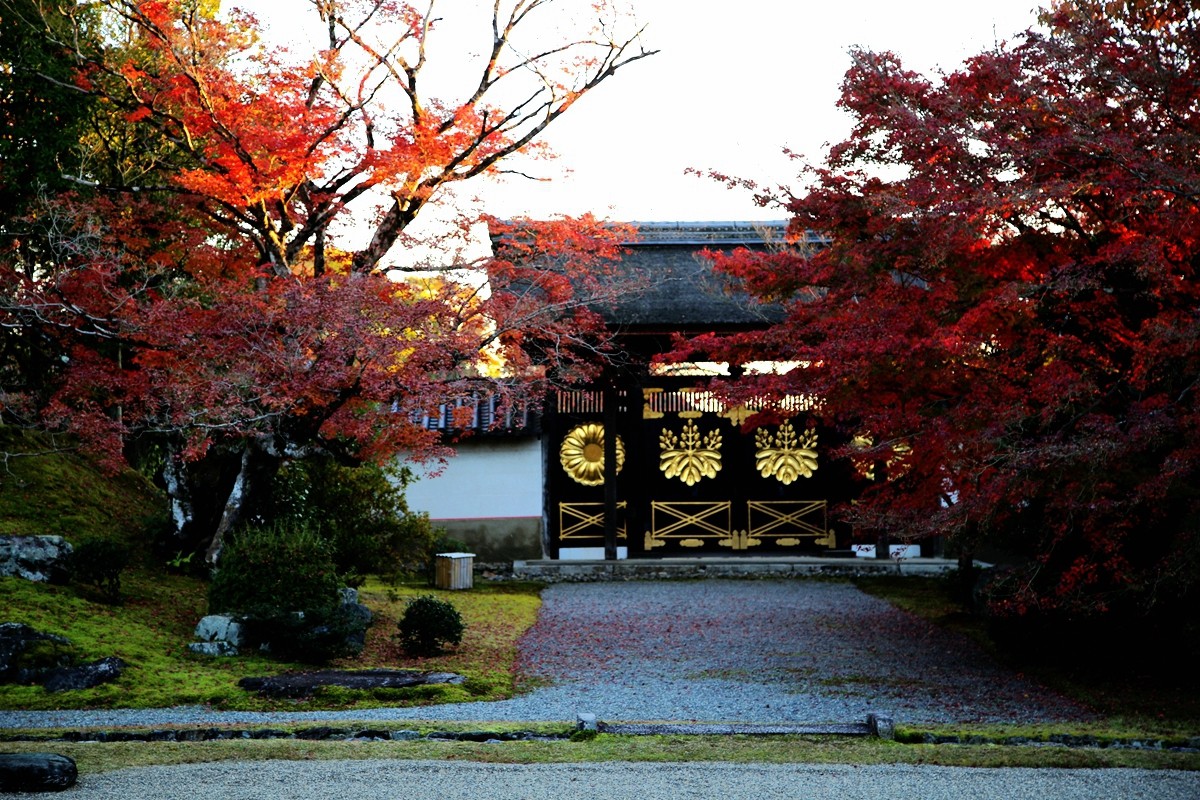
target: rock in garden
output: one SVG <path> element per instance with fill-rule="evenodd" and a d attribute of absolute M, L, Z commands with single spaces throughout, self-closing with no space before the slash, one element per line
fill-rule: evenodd
<path fill-rule="evenodd" d="M 49 671 L 43 681 L 43 685 L 47 691 L 54 692 L 86 689 L 118 679 L 127 664 L 119 657 L 112 656 L 92 662 L 72 667 L 60 667 Z"/>
<path fill-rule="evenodd" d="M 189 650 L 194 654 L 213 657 L 227 657 L 239 655 L 239 648 L 227 641 L 206 641 L 204 642 L 193 642 L 188 645 Z"/>
<path fill-rule="evenodd" d="M 60 636 L 42 633 L 23 623 L 8 622 L 0 624 L 0 682 L 30 682 L 29 677 L 45 668 L 60 666 L 69 661 L 69 654 L 63 649 L 70 644 L 68 640 Z"/>
<path fill-rule="evenodd" d="M 32 792 L 64 790 L 74 785 L 77 779 L 77 768 L 75 763 L 70 757 L 49 753 L 26 753 L 24 754 L 0 754 L 0 792 Z"/>
<path fill-rule="evenodd" d="M 355 652 L 361 652 L 365 644 L 366 630 L 372 621 L 373 615 L 368 607 L 360 603 L 355 602 L 351 603 L 347 602 L 338 608 L 346 627 L 349 631 L 346 640 L 348 647 Z"/>
<path fill-rule="evenodd" d="M 195 637 L 202 642 L 226 642 L 235 647 L 239 647 L 245 644 L 243 626 L 232 617 L 225 615 L 209 615 L 202 618 L 197 625 L 194 632 Z"/>
<path fill-rule="evenodd" d="M 242 688 L 269 697 L 294 698 L 310 697 L 322 686 L 335 686 L 357 690 L 367 690 L 379 688 L 401 688 L 429 684 L 459 684 L 465 680 L 465 676 L 453 673 L 378 669 L 374 670 L 344 671 L 329 670 L 299 673 L 287 673 L 275 676 L 243 678 L 239 683 Z"/>
<path fill-rule="evenodd" d="M 60 536 L 19 536 L 5 535 L 0 537 L 0 577 L 16 576 L 31 581 L 65 583 L 69 576 L 67 562 L 73 546 Z"/>

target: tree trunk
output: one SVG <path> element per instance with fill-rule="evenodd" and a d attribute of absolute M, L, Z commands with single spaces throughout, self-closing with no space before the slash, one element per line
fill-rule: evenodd
<path fill-rule="evenodd" d="M 250 471 L 253 447 L 248 441 L 243 449 L 238 473 L 226 501 L 225 506 L 206 552 L 206 561 L 211 566 L 216 566 L 223 546 L 225 536 L 241 521 L 246 498 L 251 488 Z"/>
<path fill-rule="evenodd" d="M 187 542 L 188 531 L 195 523 L 195 514 L 192 500 L 191 487 L 183 460 L 175 445 L 172 443 L 167 445 L 167 452 L 163 464 L 162 475 L 170 505 L 173 528 L 172 532 L 176 542 L 182 545 Z"/>
<path fill-rule="evenodd" d="M 260 504 L 262 494 L 268 491 L 273 477 L 282 463 L 282 458 L 266 449 L 256 440 L 248 440 L 243 444 L 236 474 L 206 549 L 206 562 L 213 567 L 217 564 L 227 535 L 238 528 Z"/>

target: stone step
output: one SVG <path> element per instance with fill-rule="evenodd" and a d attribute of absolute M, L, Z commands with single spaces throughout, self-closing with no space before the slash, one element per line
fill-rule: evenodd
<path fill-rule="evenodd" d="M 51 753 L 20 753 L 16 754 L 0 754 L 0 792 L 30 792 L 59 791 L 67 789 L 74 785 L 77 779 L 77 767 L 73 759 L 62 755 Z"/>

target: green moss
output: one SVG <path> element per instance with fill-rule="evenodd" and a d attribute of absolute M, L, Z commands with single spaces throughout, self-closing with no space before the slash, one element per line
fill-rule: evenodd
<path fill-rule="evenodd" d="M 77 658 L 77 654 L 71 645 L 52 640 L 40 640 L 27 645 L 15 660 L 16 669 L 35 670 L 44 670 L 73 663 Z"/>
<path fill-rule="evenodd" d="M 375 615 L 362 658 L 371 663 L 458 673 L 467 676 L 467 682 L 459 686 L 428 687 L 422 690 L 431 694 L 413 701 L 427 703 L 441 697 L 493 700 L 509 697 L 516 691 L 515 661 L 517 640 L 536 620 L 542 585 L 537 583 L 481 584 L 468 591 L 434 591 L 422 583 L 390 584 L 372 577 L 360 589 L 360 599 L 372 609 Z M 409 600 L 420 595 L 431 595 L 453 603 L 465 623 L 462 641 L 453 649 L 434 657 L 414 657 L 405 653 L 396 635 L 398 622 Z"/>
<path fill-rule="evenodd" d="M 116 655 L 131 665 L 118 681 L 86 690 L 52 694 L 39 687 L 0 686 L 0 707 L 34 709 L 72 708 L 159 707 L 190 703 L 219 702 L 241 692 L 235 682 L 250 669 L 266 670 L 266 662 L 260 658 L 239 659 L 236 668 L 195 657 L 186 649 L 196 622 L 204 614 L 204 587 L 198 580 L 167 576 L 155 581 L 143 573 L 128 582 L 126 603 L 120 607 L 107 606 L 78 596 L 70 588 L 31 583 L 13 578 L 0 579 L 0 592 L 6 596 L 8 619 L 68 638 L 78 659 L 89 660 Z"/>
<path fill-rule="evenodd" d="M 563 763 L 612 761 L 855 764 L 927 764 L 951 766 L 1012 767 L 1132 768 L 1200 770 L 1200 754 L 1147 751 L 1024 747 L 908 745 L 864 739 L 796 737 L 620 736 L 601 734 L 594 738 L 574 741 L 517 741 L 500 745 L 471 742 L 421 740 L 408 742 L 241 740 L 194 743 L 55 743 L 54 750 L 75 759 L 83 775 L 132 766 L 254 760 L 364 759 L 440 759 L 489 763 Z M 45 750 L 45 742 L 6 743 L 5 748 L 13 752 L 35 752 Z"/>
<path fill-rule="evenodd" d="M 166 512 L 166 506 L 162 496 L 143 476 L 131 470 L 113 472 L 81 452 L 75 442 L 66 437 L 52 436 L 0 426 L 0 452 L 10 454 L 4 469 L 0 470 L 0 531 L 16 535 L 61 535 L 72 541 L 88 536 L 101 537 L 137 538 L 146 530 L 161 524 Z"/>
<path fill-rule="evenodd" d="M 463 685 L 437 685 L 368 692 L 328 689 L 308 701 L 262 699 L 237 687 L 239 679 L 305 667 L 250 654 L 231 658 L 211 658 L 194 655 L 188 649 L 196 623 L 206 612 L 206 583 L 195 578 L 167 574 L 157 569 L 134 567 L 122 585 L 126 601 L 117 608 L 82 597 L 71 588 L 32 583 L 14 578 L 0 579 L 0 593 L 5 599 L 6 621 L 24 622 L 41 631 L 69 638 L 74 654 L 86 661 L 116 654 L 131 666 L 118 681 L 82 691 L 51 694 L 36 686 L 0 685 L 0 708 L 33 710 L 65 708 L 164 707 L 182 704 L 206 704 L 229 710 L 298 710 L 335 707 L 375 707 L 387 705 L 421 705 L 510 697 L 514 691 L 513 665 L 517 640 L 535 620 L 540 601 L 536 584 L 513 587 L 485 587 L 452 595 L 469 625 L 462 644 L 454 652 L 435 658 L 407 658 L 394 640 L 395 622 L 408 596 L 430 591 L 426 586 L 392 586 L 369 580 L 359 596 L 375 612 L 375 623 L 368 632 L 368 649 L 361 657 L 335 662 L 334 667 L 352 669 L 385 667 L 457 672 L 468 677 Z"/>

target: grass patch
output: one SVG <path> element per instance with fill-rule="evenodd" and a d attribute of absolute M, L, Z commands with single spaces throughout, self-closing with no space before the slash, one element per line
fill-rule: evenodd
<path fill-rule="evenodd" d="M 542 584 L 531 582 L 481 584 L 468 591 L 447 591 L 433 589 L 423 584 L 393 585 L 371 578 L 360 589 L 360 599 L 370 607 L 375 615 L 361 660 L 403 665 L 409 668 L 456 672 L 467 676 L 468 680 L 460 686 L 440 687 L 416 687 L 464 694 L 466 699 L 500 699 L 511 696 L 517 689 L 513 672 L 518 639 L 536 621 Z M 432 657 L 411 657 L 403 651 L 396 637 L 398 623 L 410 598 L 425 594 L 432 595 L 455 606 L 466 624 L 461 643 L 443 654 Z"/>
<path fill-rule="evenodd" d="M 237 687 L 240 678 L 312 668 L 250 654 L 227 659 L 196 656 L 187 651 L 196 622 L 206 613 L 206 585 L 202 580 L 140 568 L 129 571 L 124 580 L 125 601 L 119 606 L 104 605 L 78 593 L 74 588 L 36 584 L 14 578 L 0 579 L 6 621 L 23 622 L 45 632 L 66 636 L 84 661 L 115 655 L 131 665 L 120 680 L 91 689 L 52 694 L 37 686 L 0 685 L 0 708 L 38 710 L 73 708 L 149 708 L 203 703 L 221 709 L 254 710 L 294 710 L 424 704 L 510 698 L 516 689 L 512 672 L 517 640 L 535 620 L 540 601 L 538 584 L 486 585 L 464 592 L 444 593 L 460 610 L 468 624 L 462 643 L 452 651 L 434 658 L 411 658 L 403 653 L 393 639 L 396 622 L 408 596 L 434 591 L 424 586 L 390 586 L 371 580 L 360 590 L 360 598 L 376 615 L 362 656 L 334 662 L 331 666 L 344 669 L 399 668 L 457 672 L 467 676 L 466 683 L 456 686 L 428 686 L 370 692 L 327 689 L 309 701 L 264 700 Z"/>
<path fill-rule="evenodd" d="M 147 574 L 146 570 L 134 570 L 124 578 L 125 600 L 120 606 L 103 605 L 77 593 L 73 588 L 36 584 L 13 578 L 0 579 L 0 590 L 6 599 L 6 621 L 24 622 L 39 630 L 68 638 L 83 661 L 114 655 L 124 659 L 130 666 L 118 681 L 85 690 L 49 694 L 40 686 L 0 685 L 0 708 L 42 710 L 69 708 L 148 708 L 187 704 L 211 704 L 220 706 L 234 702 L 246 693 L 235 685 L 241 677 L 278 668 L 274 663 L 256 656 L 233 659 L 201 659 L 186 650 L 196 623 L 206 611 L 205 587 L 201 581 L 177 576 Z"/>
<path fill-rule="evenodd" d="M 799 737 L 627 736 L 601 734 L 589 739 L 553 741 L 520 741 L 495 744 L 468 742 L 421 740 L 402 742 L 266 740 L 183 743 L 54 743 L 53 750 L 76 760 L 82 773 L 101 772 L 126 767 L 227 761 L 341 759 L 457 760 L 488 763 L 525 764 L 629 761 L 659 762 L 808 763 L 839 764 L 930 764 L 950 766 L 1001 767 L 1138 768 L 1200 770 L 1200 755 L 1173 752 L 1009 746 L 909 745 L 868 739 Z M 45 751 L 46 743 L 6 743 L 5 748 L 16 753 Z"/>

